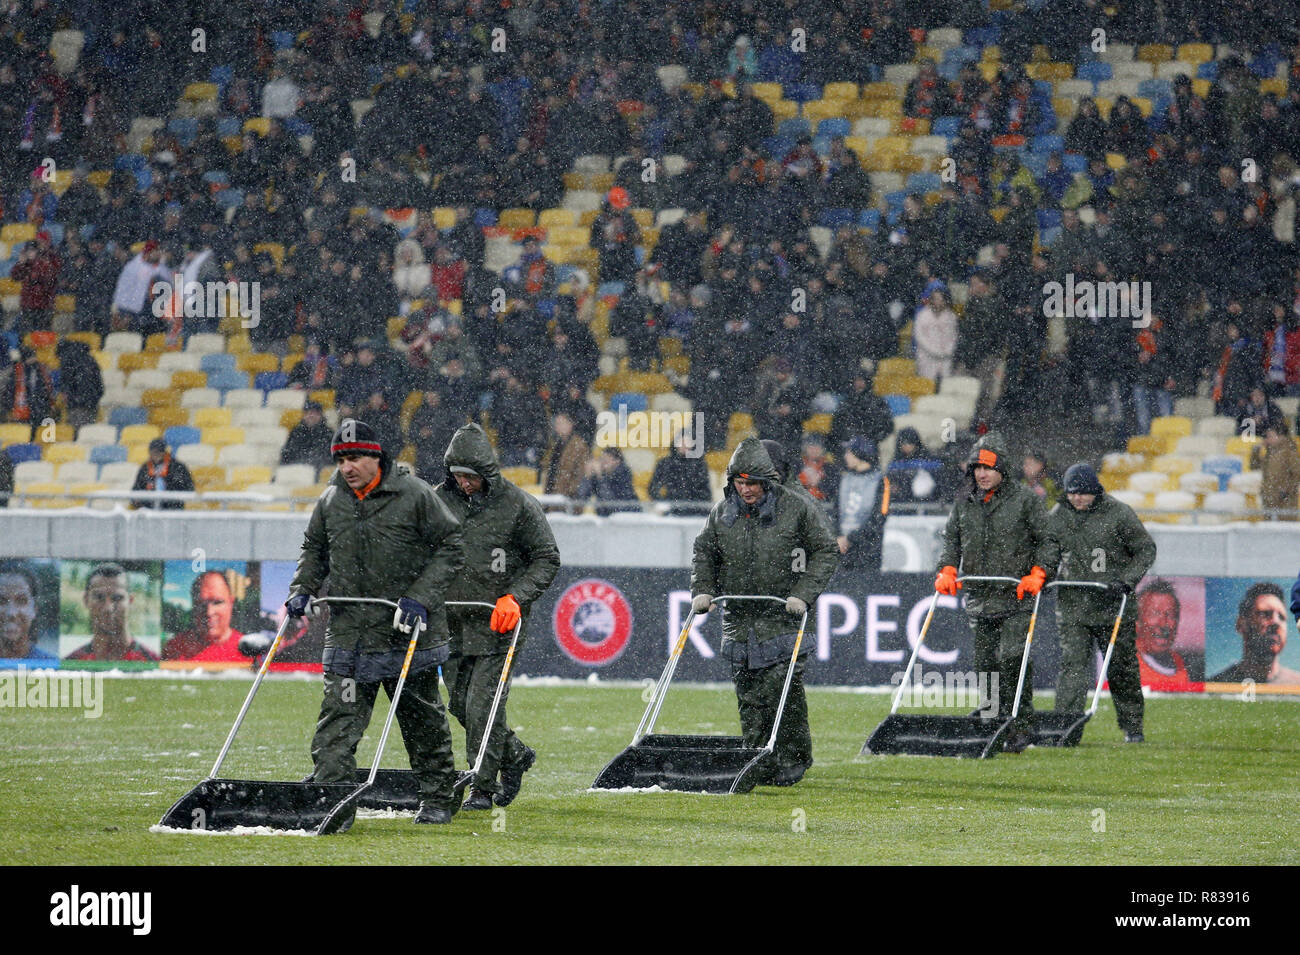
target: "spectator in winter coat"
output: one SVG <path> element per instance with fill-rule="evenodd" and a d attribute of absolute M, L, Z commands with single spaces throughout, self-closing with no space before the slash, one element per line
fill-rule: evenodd
<path fill-rule="evenodd" d="M 330 451 L 330 442 L 333 432 L 324 419 L 322 405 L 310 400 L 304 403 L 302 418 L 290 431 L 280 454 L 280 464 L 310 464 L 317 473 L 332 462 Z"/>
<path fill-rule="evenodd" d="M 803 422 L 808 416 L 812 395 L 808 386 L 801 377 L 797 376 L 789 357 L 777 357 L 772 370 L 762 377 L 754 402 L 754 422 L 760 438 L 774 440 L 787 447 L 796 446 L 803 431 Z"/>
<path fill-rule="evenodd" d="M 1038 496 L 1043 503 L 1044 509 L 1049 511 L 1061 498 L 1061 489 L 1049 472 L 1047 458 L 1042 451 L 1031 450 L 1026 453 L 1022 461 L 1022 481 L 1027 488 Z"/>
<path fill-rule="evenodd" d="M 551 424 L 556 440 L 552 445 L 543 493 L 559 495 L 569 498 L 575 498 L 585 477 L 585 470 L 590 454 L 586 441 L 575 431 L 573 421 L 563 412 L 554 415 Z"/>
<path fill-rule="evenodd" d="M 61 389 L 64 395 L 67 412 L 67 423 L 76 428 L 96 421 L 100 402 L 105 391 L 101 369 L 93 357 L 89 346 L 83 342 L 62 338 L 56 346 L 56 355 L 59 361 Z"/>
<path fill-rule="evenodd" d="M 0 413 L 5 421 L 30 424 L 34 438 L 38 425 L 50 415 L 52 407 L 52 391 L 49 370 L 35 358 L 34 352 L 24 345 L 9 351 L 10 362 L 0 370 Z"/>
<path fill-rule="evenodd" d="M 424 258 L 424 250 L 417 241 L 408 238 L 399 243 L 394 254 L 393 283 L 399 294 L 405 302 L 420 297 L 430 285 L 430 269 Z"/>
<path fill-rule="evenodd" d="M 640 229 L 630 212 L 631 199 L 625 189 L 617 186 L 610 191 L 602 211 L 594 220 L 591 227 L 589 244 L 599 252 L 599 273 L 601 282 L 623 282 L 630 283 L 633 279 L 637 268 L 635 250 L 641 242 Z"/>
<path fill-rule="evenodd" d="M 117 280 L 111 307 L 111 315 L 114 328 L 141 330 L 152 327 L 157 321 L 151 314 L 154 280 L 168 278 L 168 269 L 163 259 L 163 253 L 157 242 L 151 239 L 146 242 L 141 252 L 125 264 Z"/>
<path fill-rule="evenodd" d="M 888 515 L 892 482 L 880 472 L 876 442 L 863 437 L 855 437 L 844 446 L 844 465 L 835 502 L 835 528 L 842 567 L 877 573 L 881 570 L 885 521 Z"/>
<path fill-rule="evenodd" d="M 518 376 L 512 373 L 507 376 L 504 389 L 497 394 L 490 412 L 492 424 L 496 427 L 500 462 L 505 467 L 538 465 L 545 442 L 546 417 L 545 410 L 533 389 L 527 388 Z"/>
<path fill-rule="evenodd" d="M 896 438 L 895 453 L 888 467 L 894 500 L 901 503 L 924 503 L 938 500 L 940 492 L 938 477 L 943 467 L 943 462 L 925 447 L 916 429 L 907 426 L 899 431 Z"/>
<path fill-rule="evenodd" d="M 879 445 L 893 430 L 894 417 L 886 401 L 874 392 L 871 375 L 859 368 L 854 373 L 849 393 L 840 403 L 833 414 L 828 438 L 830 447 L 842 447 L 855 437 L 862 437 Z"/>
<path fill-rule="evenodd" d="M 1300 489 L 1300 455 L 1285 419 L 1280 416 L 1268 422 L 1263 433 L 1263 441 L 1256 443 L 1251 452 L 1251 466 L 1263 470 L 1260 494 L 1260 504 L 1265 510 L 1293 512 L 1299 507 L 1297 493 Z M 1294 514 L 1284 514 L 1282 519 L 1293 520 Z"/>
<path fill-rule="evenodd" d="M 1267 397 L 1264 387 L 1258 384 L 1250 390 L 1249 398 L 1237 417 L 1237 434 L 1250 440 L 1262 436 L 1271 421 L 1283 419 L 1283 414 L 1278 405 Z"/>
<path fill-rule="evenodd" d="M 1263 355 L 1265 378 L 1272 390 L 1288 395 L 1300 394 L 1300 325 L 1294 312 L 1281 303 L 1274 303 L 1270 319 L 1271 326 L 1264 336 Z"/>
<path fill-rule="evenodd" d="M 444 405 L 439 391 L 431 389 L 424 392 L 424 397 L 411 418 L 407 433 L 407 442 L 416 448 L 415 470 L 418 477 L 433 486 L 441 484 L 446 477 L 445 452 L 456 429 L 465 423 L 465 416 Z"/>
<path fill-rule="evenodd" d="M 141 466 L 132 487 L 132 491 L 194 491 L 195 487 L 192 476 L 184 463 L 173 458 L 163 438 L 156 438 L 149 443 L 148 458 Z M 142 499 L 132 501 L 132 508 L 184 509 L 184 501 L 168 500 L 156 502 Z"/>
<path fill-rule="evenodd" d="M 598 504 L 596 511 L 598 516 L 608 516 L 616 511 L 634 511 L 640 508 L 631 473 L 619 448 L 610 446 L 603 449 L 600 457 L 595 461 L 587 461 L 586 476 L 578 490 L 577 499 L 583 502 L 594 496 L 598 502 L 613 502 L 606 504 Z"/>
<path fill-rule="evenodd" d="M 36 234 L 35 245 L 26 245 L 10 273 L 10 278 L 21 282 L 19 332 L 24 333 L 36 330 L 48 330 L 51 326 L 56 289 L 62 264 L 61 257 L 52 249 L 50 232 L 43 230 Z"/>
<path fill-rule="evenodd" d="M 696 516 L 708 510 L 712 498 L 707 465 L 700 453 L 703 449 L 702 436 L 697 434 L 692 444 L 683 431 L 678 433 L 668 454 L 657 462 L 648 489 L 652 501 L 689 502 L 702 502 L 699 507 L 683 506 L 673 506 L 664 511 L 670 516 Z M 692 447 L 696 453 L 692 456 Z"/>
<path fill-rule="evenodd" d="M 914 325 L 914 338 L 916 349 L 918 375 L 936 381 L 951 375 L 957 340 L 957 316 L 948 305 L 946 295 L 941 283 L 932 282 L 923 305 L 916 314 Z"/>
<path fill-rule="evenodd" d="M 838 492 L 839 476 L 839 469 L 827 452 L 823 435 L 811 431 L 801 438 L 801 456 L 798 462 L 798 479 L 810 496 L 823 510 L 834 504 Z"/>

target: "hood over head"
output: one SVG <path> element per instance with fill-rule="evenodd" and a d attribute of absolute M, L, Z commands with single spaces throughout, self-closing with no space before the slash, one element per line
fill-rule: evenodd
<path fill-rule="evenodd" d="M 455 480 L 455 474 L 458 470 L 472 472 L 484 477 L 488 494 L 495 492 L 501 485 L 502 479 L 495 453 L 486 433 L 478 423 L 469 423 L 458 428 L 452 437 L 444 456 L 444 463 L 448 472 L 444 482 L 450 489 L 460 489 Z"/>

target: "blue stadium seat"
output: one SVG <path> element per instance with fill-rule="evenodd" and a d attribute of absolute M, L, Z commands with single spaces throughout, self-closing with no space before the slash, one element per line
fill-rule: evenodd
<path fill-rule="evenodd" d="M 1068 152 L 1063 155 L 1062 162 L 1063 168 L 1073 174 L 1081 173 L 1086 171 L 1088 164 L 1087 156 L 1077 153 Z"/>
<path fill-rule="evenodd" d="M 610 399 L 609 410 L 617 414 L 620 408 L 625 406 L 628 414 L 635 412 L 646 411 L 648 407 L 648 398 L 646 394 L 638 392 L 614 393 Z"/>
<path fill-rule="evenodd" d="M 1228 488 L 1228 482 L 1232 476 L 1242 472 L 1242 462 L 1240 458 L 1235 456 L 1218 455 L 1206 457 L 1202 462 L 1201 469 L 1202 473 L 1214 475 L 1219 480 L 1219 490 L 1225 492 Z"/>
<path fill-rule="evenodd" d="M 16 465 L 23 462 L 40 460 L 42 455 L 41 446 L 35 443 L 10 444 L 5 450 L 12 463 Z"/>
<path fill-rule="evenodd" d="M 986 46 L 999 44 L 1000 29 L 994 25 L 988 27 L 970 28 L 964 31 L 963 40 L 966 45 L 982 48 Z"/>
<path fill-rule="evenodd" d="M 1076 79 L 1092 81 L 1094 84 L 1111 79 L 1113 75 L 1111 64 L 1103 61 L 1095 61 L 1081 64 L 1076 71 Z"/>
<path fill-rule="evenodd" d="M 908 192 L 902 190 L 885 193 L 884 198 L 891 212 L 896 211 L 901 211 Z"/>
<path fill-rule="evenodd" d="M 166 429 L 163 436 L 169 447 L 174 449 L 183 445 L 200 443 L 201 437 L 200 429 L 192 426 L 173 426 Z"/>
<path fill-rule="evenodd" d="M 280 371 L 275 371 L 271 372 L 263 372 L 255 375 L 254 384 L 255 388 L 265 391 L 277 390 L 288 386 L 288 375 Z"/>
<path fill-rule="evenodd" d="M 796 140 L 803 136 L 811 135 L 810 123 L 805 119 L 797 117 L 781 121 L 777 131 L 779 136 L 792 140 Z"/>
<path fill-rule="evenodd" d="M 847 136 L 851 135 L 851 124 L 847 119 L 836 117 L 820 120 L 816 132 L 819 137 Z"/>
<path fill-rule="evenodd" d="M 497 221 L 497 214 L 496 210 L 487 208 L 477 208 L 474 213 L 474 222 L 477 227 L 482 228 L 489 228 L 495 226 Z"/>
<path fill-rule="evenodd" d="M 932 122 L 931 129 L 931 134 L 943 136 L 950 138 L 957 136 L 961 125 L 963 121 L 963 117 L 959 116 L 944 116 L 936 119 Z"/>
<path fill-rule="evenodd" d="M 556 265 L 554 268 L 554 279 L 557 286 L 571 280 L 578 270 L 578 266 L 568 265 Z"/>
<path fill-rule="evenodd" d="M 308 136 L 313 135 L 313 127 L 305 121 L 296 117 L 286 117 L 283 121 L 283 125 L 286 131 L 295 136 Z"/>
<path fill-rule="evenodd" d="M 209 373 L 227 371 L 232 371 L 236 368 L 237 360 L 236 355 L 225 353 L 216 353 L 214 354 L 204 354 L 200 360 L 200 370 Z"/>
<path fill-rule="evenodd" d="M 231 116 L 219 116 L 216 121 L 216 131 L 219 136 L 228 136 L 239 135 L 242 129 L 242 122 L 239 117 Z"/>
<path fill-rule="evenodd" d="M 1040 230 L 1040 245 L 1046 248 L 1050 248 L 1059 237 L 1062 231 L 1062 226 L 1054 226 L 1049 228 Z"/>
<path fill-rule="evenodd" d="M 608 295 L 621 296 L 626 287 L 624 282 L 603 282 L 598 286 L 597 293 L 598 298 L 602 298 Z"/>
<path fill-rule="evenodd" d="M 1172 81 L 1164 79 L 1151 79 L 1140 81 L 1137 88 L 1139 97 L 1146 98 L 1155 101 L 1171 97 L 1173 93 Z"/>
<path fill-rule="evenodd" d="M 1273 55 L 1262 54 L 1250 62 L 1249 66 L 1250 72 L 1259 78 L 1266 79 L 1274 77 L 1279 63 L 1283 61 Z"/>
<path fill-rule="evenodd" d="M 801 103 L 819 100 L 823 98 L 822 85 L 814 83 L 789 83 L 783 85 L 783 94 L 785 99 Z"/>
<path fill-rule="evenodd" d="M 760 145 L 764 153 L 771 158 L 779 160 L 792 151 L 795 145 L 795 140 L 785 136 L 772 136 L 763 139 Z"/>
<path fill-rule="evenodd" d="M 1056 209 L 1040 209 L 1037 213 L 1037 222 L 1039 230 L 1045 230 L 1060 226 L 1062 223 L 1062 214 L 1060 210 Z"/>
<path fill-rule="evenodd" d="M 819 218 L 819 225 L 828 228 L 835 229 L 842 225 L 853 225 L 858 217 L 854 209 L 846 208 L 824 210 Z"/>
<path fill-rule="evenodd" d="M 243 191 L 237 188 L 230 187 L 219 191 L 213 196 L 214 205 L 224 210 L 233 208 L 237 208 L 243 204 Z"/>
<path fill-rule="evenodd" d="M 1064 139 L 1061 135 L 1055 134 L 1044 134 L 1033 137 L 1030 146 L 1030 150 L 1035 153 L 1048 153 L 1064 150 Z"/>
<path fill-rule="evenodd" d="M 277 51 L 282 50 L 291 49 L 294 45 L 296 37 L 292 31 L 282 30 L 271 32 L 272 43 Z"/>
<path fill-rule="evenodd" d="M 141 407 L 119 407 L 113 408 L 110 412 L 107 423 L 117 428 L 148 423 L 148 409 Z"/>
<path fill-rule="evenodd" d="M 169 121 L 167 127 L 168 131 L 176 136 L 181 145 L 188 146 L 195 140 L 198 130 L 198 119 L 191 117 L 176 117 Z"/>
<path fill-rule="evenodd" d="M 950 82 L 956 82 L 959 78 L 963 65 L 961 61 L 946 58 L 938 65 L 937 70 L 938 74 L 944 79 Z"/>
<path fill-rule="evenodd" d="M 940 174 L 929 172 L 917 172 L 909 175 L 906 182 L 906 192 L 913 194 L 922 194 L 942 189 L 943 181 Z"/>
<path fill-rule="evenodd" d="M 226 65 L 212 67 L 209 73 L 209 81 L 217 84 L 219 88 L 219 94 L 224 96 L 225 88 L 234 77 L 235 70 L 233 66 Z"/>
<path fill-rule="evenodd" d="M 858 221 L 858 227 L 865 228 L 874 231 L 878 229 L 880 225 L 882 216 L 880 210 L 875 208 L 872 208 L 861 211 Z"/>
<path fill-rule="evenodd" d="M 91 463 L 101 465 L 126 461 L 128 456 L 128 450 L 123 445 L 103 445 L 90 448 L 88 459 Z"/>
<path fill-rule="evenodd" d="M 210 184 L 215 183 L 224 186 L 229 185 L 229 176 L 227 172 L 223 170 L 211 170 L 204 173 L 202 178 L 205 183 Z"/>
<path fill-rule="evenodd" d="M 812 145 L 815 152 L 820 156 L 825 157 L 829 155 L 831 147 L 831 137 L 818 134 L 813 138 Z"/>
<path fill-rule="evenodd" d="M 248 388 L 248 377 L 246 373 L 233 370 L 223 370 L 214 372 L 209 372 L 207 378 L 207 387 L 218 389 L 224 391 L 234 389 L 243 389 Z"/>
<path fill-rule="evenodd" d="M 889 394 L 884 396 L 884 400 L 889 407 L 892 414 L 896 416 L 910 413 L 911 405 L 911 400 L 909 396 L 901 394 Z"/>
<path fill-rule="evenodd" d="M 1196 74 L 1197 78 L 1213 81 L 1217 79 L 1219 65 L 1217 61 L 1212 60 L 1203 63 L 1198 66 Z"/>
<path fill-rule="evenodd" d="M 1040 179 L 1045 175 L 1049 153 L 1035 152 L 1027 152 L 1021 155 L 1021 163 L 1034 175 L 1035 179 Z"/>

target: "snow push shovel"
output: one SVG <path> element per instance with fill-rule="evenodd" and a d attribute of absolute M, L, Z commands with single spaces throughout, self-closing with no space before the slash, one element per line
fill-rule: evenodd
<path fill-rule="evenodd" d="M 989 758 L 997 754 L 1011 722 L 987 719 L 977 715 L 968 716 L 911 714 L 898 713 L 903 695 L 909 686 L 910 676 L 933 618 L 939 595 L 936 591 L 902 679 L 892 701 L 890 713 L 873 731 L 862 747 L 861 755 L 914 755 L 977 758 Z M 963 576 L 959 581 L 996 582 L 1018 585 L 1020 578 L 996 576 Z M 1025 660 L 1037 617 L 1038 599 L 1036 598 L 1026 642 Z M 1024 676 L 1024 660 L 1021 661 L 1021 684 Z"/>
<path fill-rule="evenodd" d="M 380 769 L 376 771 L 372 769 L 357 768 L 358 783 L 375 773 L 374 781 L 359 798 L 358 804 L 361 808 L 418 812 L 420 803 L 419 783 L 411 769 Z M 466 788 L 480 771 L 486 752 L 491 728 L 494 724 L 504 690 L 508 683 L 522 625 L 522 617 L 515 627 L 497 687 L 487 724 L 489 731 L 484 733 L 473 769 L 459 773 L 453 788 L 453 795 L 458 803 Z M 476 601 L 447 601 L 444 606 L 455 608 L 478 607 L 494 610 L 495 604 Z M 331 602 L 334 598 L 320 598 Z M 349 598 L 338 598 L 344 603 Z"/>
<path fill-rule="evenodd" d="M 741 736 L 727 736 L 654 734 L 653 729 L 696 615 L 693 609 L 686 620 L 634 735 L 631 745 L 609 762 L 593 783 L 593 789 L 658 788 L 677 791 L 719 794 L 748 793 L 759 783 L 765 769 L 763 763 L 774 749 L 807 622 L 807 610 L 803 613 L 791 655 L 772 730 L 766 745 L 760 748 L 746 745 Z M 735 601 L 770 601 L 785 605 L 785 599 L 763 595 L 723 595 L 713 599 L 718 604 Z"/>
<path fill-rule="evenodd" d="M 292 618 L 286 616 L 265 656 L 252 686 L 208 777 L 174 804 L 159 822 L 161 826 L 182 829 L 225 831 L 241 827 L 296 831 L 300 829 L 312 835 L 328 835 L 344 829 L 351 822 L 358 799 L 375 782 L 377 766 L 384 750 L 422 626 L 418 621 L 414 626 L 377 749 L 374 766 L 365 781 L 340 783 L 258 781 L 220 778 L 218 773 Z M 350 598 L 351 602 L 380 604 L 397 609 L 397 603 L 382 599 Z"/>
<path fill-rule="evenodd" d="M 1054 711 L 1035 712 L 1033 725 L 1034 745 L 1044 746 L 1069 747 L 1079 745 L 1085 725 L 1097 711 L 1101 694 L 1127 603 L 1127 592 L 1122 597 L 1099 673 L 1091 705 L 1086 711 L 1081 713 Z M 1055 581 L 1045 586 L 1052 587 L 1079 587 L 1106 590 L 1106 584 L 1086 581 Z"/>

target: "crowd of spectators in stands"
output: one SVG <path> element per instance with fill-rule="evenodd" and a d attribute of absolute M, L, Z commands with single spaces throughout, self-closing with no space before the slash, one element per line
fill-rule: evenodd
<path fill-rule="evenodd" d="M 1072 175 L 1057 154 L 1037 177 L 995 139 L 1050 130 L 1054 117 L 1021 66 L 1041 42 L 1055 59 L 1075 61 L 1097 25 L 1131 42 L 1205 40 L 1236 44 L 1246 57 L 1272 43 L 1295 43 L 1295 2 L 1178 0 L 1152 19 L 1143 4 L 1073 0 L 1017 5 L 1002 27 L 1002 72 L 990 82 L 969 69 L 950 82 L 928 64 L 904 92 L 907 115 L 963 119 L 951 153 L 957 171 L 931 204 L 914 195 L 872 234 L 841 224 L 824 259 L 810 233 L 827 210 L 874 206 L 871 180 L 840 136 L 822 156 L 805 137 L 780 157 L 764 152 L 774 116 L 748 84 L 879 80 L 883 64 L 912 60 L 911 27 L 987 25 L 982 4 L 879 0 L 820 5 L 760 2 L 582 4 L 560 0 L 493 6 L 445 0 L 395 14 L 393 6 L 325 0 L 294 5 L 36 2 L 12 4 L 0 23 L 0 196 L 4 222 L 30 222 L 40 230 L 9 273 L 23 284 L 0 400 L 6 420 L 41 420 L 53 402 L 52 378 L 17 341 L 24 332 L 51 327 L 54 295 L 75 294 L 77 330 L 174 332 L 150 307 L 158 279 L 172 274 L 261 283 L 262 320 L 251 332 L 255 349 L 285 355 L 291 334 L 304 336 L 307 354 L 289 374 L 291 387 L 335 389 L 339 413 L 362 416 L 395 452 L 412 443 L 421 477 L 441 477 L 441 447 L 456 424 L 488 412 L 503 465 L 537 467 L 546 492 L 607 497 L 632 490 L 626 466 L 614 452 L 592 462 L 593 412 L 584 395 L 598 373 L 594 283 L 560 282 L 532 236 L 501 276 L 485 268 L 485 239 L 474 210 L 558 206 L 575 156 L 628 155 L 590 231 L 601 283 L 624 283 L 610 318 L 634 369 L 654 365 L 660 336 L 679 337 L 692 365 L 680 389 L 705 414 L 708 449 L 723 448 L 731 412 L 749 411 L 760 434 L 804 451 L 803 471 L 832 489 L 832 460 L 853 437 L 880 443 L 893 431 L 889 410 L 872 395 L 872 363 L 899 353 L 899 332 L 909 321 L 920 375 L 973 374 L 984 382 L 977 419 L 1017 429 L 1058 416 L 1091 422 L 1099 407 L 1119 442 L 1208 380 L 1221 414 L 1246 414 L 1253 393 L 1300 395 L 1300 269 L 1295 250 L 1295 205 L 1300 186 L 1300 76 L 1293 75 L 1286 96 L 1263 95 L 1242 59 L 1226 59 L 1205 99 L 1180 80 L 1172 100 L 1149 121 L 1122 97 L 1104 122 L 1088 100 L 1060 134 L 1088 166 Z M 1051 342 L 1041 289 L 1066 277 L 1150 281 L 1152 322 L 1145 329 L 1083 316 L 1064 320 L 1064 343 Z M 193 138 L 160 127 L 140 162 L 120 162 L 134 116 L 169 117 L 186 82 L 206 80 L 213 65 L 230 67 L 219 107 L 225 117 L 270 117 L 266 136 L 242 130 L 232 153 L 214 116 L 199 117 Z M 46 51 L 61 20 L 87 34 L 78 68 L 60 76 Z M 801 425 L 822 392 L 841 399 L 827 446 L 808 447 Z M 644 259 L 633 208 L 685 208 Z M 676 474 L 676 454 L 656 477 L 656 494 L 702 493 L 699 473 Z M 67 372 L 58 379 L 73 423 L 92 419 L 93 400 Z M 316 414 L 285 448 L 286 460 L 316 462 Z M 706 93 L 663 90 L 655 66 L 681 64 Z M 1061 211 L 1061 231 L 1049 248 L 1034 252 L 1039 210 Z M 916 434 L 899 433 L 894 463 L 932 460 Z M 75 174 L 57 198 L 41 170 L 45 157 Z M 413 229 L 403 237 L 377 210 L 414 207 Z M 423 396 L 405 434 L 398 413 L 411 391 Z M 912 479 L 898 501 L 944 493 Z M 970 286 L 962 319 L 952 310 L 952 285 Z M 432 208 L 455 208 L 455 224 L 438 229 Z M 205 22 L 207 49 L 192 49 L 190 27 Z M 103 191 L 88 182 L 88 171 L 113 168 Z M 373 38 L 361 19 L 368 10 L 385 13 Z M 229 216 L 218 186 L 243 191 Z M 183 334 L 215 330 L 215 322 L 187 319 Z M 390 345 L 388 318 L 402 315 L 406 326 Z M 667 154 L 685 157 L 681 174 L 666 175 Z M 349 103 L 374 99 L 358 126 Z M 496 26 L 506 30 L 507 53 L 492 50 Z M 791 50 L 794 29 L 806 30 L 807 51 Z M 295 34 L 293 45 L 277 50 L 275 30 Z M 1130 160 L 1119 172 L 1107 166 L 1107 152 Z M 283 245 L 283 262 L 256 246 Z M 916 464 L 912 477 L 942 470 Z M 310 153 L 294 131 L 311 132 Z"/>

